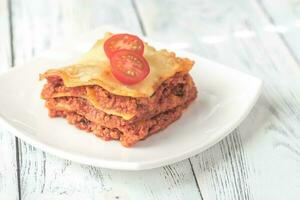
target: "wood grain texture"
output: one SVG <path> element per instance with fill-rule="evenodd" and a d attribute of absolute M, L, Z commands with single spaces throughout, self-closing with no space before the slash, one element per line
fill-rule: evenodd
<path fill-rule="evenodd" d="M 36 199 L 124 199 L 201 199 L 190 164 L 187 160 L 167 167 L 152 170 L 137 172 L 126 172 L 103 169 L 87 166 L 60 159 L 54 156 L 49 155 L 23 142 L 20 147 L 21 183 L 21 190 L 22 198 L 27 200 Z M 102 0 L 94 1 L 61 1 L 57 0 L 41 1 L 38 0 L 32 1 L 13 0 L 13 28 L 14 38 L 15 60 L 17 64 L 24 62 L 39 53 L 57 43 L 63 42 L 67 37 L 73 37 L 103 24 L 111 24 L 134 31 L 140 32 L 140 28 L 131 1 L 106 1 Z"/>
<path fill-rule="evenodd" d="M 6 0 L 0 0 L 0 31 L 1 35 L 0 40 L 0 73 L 10 68 L 11 64 L 11 57 L 10 38 L 10 33 L 9 16 L 8 1 Z"/>
<path fill-rule="evenodd" d="M 17 174 L 16 159 L 15 138 L 9 132 L 5 130 L 0 126 L 0 153 L 1 157 L 0 166 L 0 199 L 14 200 L 18 199 L 18 183 Z"/>
<path fill-rule="evenodd" d="M 264 0 L 258 0 L 257 2 L 264 11 L 265 14 L 274 28 L 274 31 L 277 31 L 287 47 L 289 48 L 290 52 L 298 64 L 300 64 L 300 47 L 299 43 L 300 43 L 299 39 L 300 25 L 300 0 L 276 0 L 272 1 Z"/>
<path fill-rule="evenodd" d="M 206 0 L 196 1 L 192 0 L 176 2 L 170 1 L 136 1 L 147 33 L 158 40 L 166 42 L 175 48 L 190 50 L 204 56 L 261 78 L 264 82 L 263 94 L 254 109 L 249 116 L 234 132 L 221 142 L 203 153 L 191 159 L 193 166 L 203 198 L 204 199 L 299 199 L 300 177 L 300 145 L 299 120 L 300 106 L 299 102 L 300 68 L 281 38 L 276 32 L 272 31 L 272 25 L 259 5 L 256 1 L 238 1 Z"/>
<path fill-rule="evenodd" d="M 14 137 L 0 126 L 0 199 L 14 200 L 18 198 L 18 188 L 17 175 L 16 158 L 15 137 Z M 9 28 L 9 17 L 8 2 L 5 0 L 0 0 L 0 35 L 1 33 L 0 42 L 0 73 L 6 71 L 10 67 L 11 63 L 10 35 Z"/>

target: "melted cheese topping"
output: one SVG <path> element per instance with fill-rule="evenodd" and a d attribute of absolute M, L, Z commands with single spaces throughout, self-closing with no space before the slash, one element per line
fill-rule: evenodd
<path fill-rule="evenodd" d="M 120 82 L 112 75 L 109 61 L 104 51 L 103 46 L 104 42 L 113 34 L 107 33 L 103 39 L 98 40 L 91 50 L 82 56 L 79 61 L 72 65 L 57 69 L 51 69 L 40 76 L 40 80 L 52 76 L 58 76 L 62 78 L 65 86 L 68 87 L 73 87 L 87 85 L 97 85 L 105 89 L 111 93 L 117 95 L 135 97 L 149 97 L 154 93 L 161 83 L 178 72 L 188 72 L 193 66 L 194 62 L 186 58 L 182 58 L 176 57 L 175 53 L 164 50 L 157 51 L 146 43 L 144 43 L 144 55 L 143 55 L 149 64 L 150 68 L 150 74 L 142 81 L 133 85 L 126 85 Z"/>

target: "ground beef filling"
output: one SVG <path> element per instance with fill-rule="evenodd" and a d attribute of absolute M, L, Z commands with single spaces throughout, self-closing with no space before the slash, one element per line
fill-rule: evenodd
<path fill-rule="evenodd" d="M 182 74 L 178 73 L 161 84 L 161 85 L 156 91 L 150 98 L 143 97 L 139 98 L 135 98 L 111 94 L 100 86 L 85 86 L 68 88 L 63 85 L 63 81 L 57 77 L 52 77 L 48 78 L 48 83 L 44 87 L 41 96 L 45 99 L 49 99 L 53 98 L 56 94 L 63 93 L 68 93 L 69 96 L 81 96 L 86 95 L 86 88 L 92 88 L 95 92 L 97 101 L 98 101 L 101 108 L 106 109 L 111 109 L 121 113 L 130 114 L 134 116 L 134 120 L 140 120 L 151 117 L 151 115 L 155 115 L 173 108 L 187 101 L 191 92 L 196 91 L 193 81 L 189 74 Z"/>
<path fill-rule="evenodd" d="M 78 128 L 85 131 L 90 132 L 101 138 L 105 140 L 120 140 L 121 144 L 126 147 L 130 147 L 139 141 L 144 139 L 150 135 L 156 133 L 161 130 L 165 128 L 180 117 L 184 108 L 188 105 L 183 105 L 163 113 L 144 121 L 137 124 L 127 126 L 123 127 L 113 128 L 109 128 L 104 125 L 101 125 L 91 121 L 75 112 L 66 111 L 58 110 L 49 110 L 49 115 L 52 117 L 63 117 L 67 119 L 69 123 L 74 125 Z"/>

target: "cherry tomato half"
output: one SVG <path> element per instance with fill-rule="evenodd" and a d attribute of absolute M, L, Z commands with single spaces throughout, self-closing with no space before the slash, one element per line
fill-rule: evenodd
<path fill-rule="evenodd" d="M 126 34 L 115 34 L 105 41 L 104 46 L 104 50 L 108 58 L 109 57 L 110 58 L 113 54 L 115 52 L 119 50 L 130 50 L 140 55 L 143 55 L 144 47 L 144 45 L 141 39 L 134 35 Z"/>
<path fill-rule="evenodd" d="M 139 55 L 132 51 L 128 50 L 119 50 L 113 54 L 110 60 L 112 74 L 121 82 L 128 85 L 137 83 L 141 81 L 146 78 L 147 75 L 149 74 L 150 70 L 148 63 L 143 56 Z"/>

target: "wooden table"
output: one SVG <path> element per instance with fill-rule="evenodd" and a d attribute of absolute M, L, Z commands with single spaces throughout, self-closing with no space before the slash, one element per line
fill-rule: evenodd
<path fill-rule="evenodd" d="M 63 42 L 66 38 L 73 37 L 102 25 L 113 25 L 139 33 L 179 48 L 187 50 L 261 78 L 264 82 L 263 94 L 252 112 L 240 126 L 224 140 L 199 155 L 175 164 L 152 170 L 131 172 L 104 169 L 78 164 L 52 156 L 17 139 L 0 126 L 0 200 L 24 199 L 29 200 L 76 199 L 135 199 L 139 200 L 150 199 L 192 200 L 197 199 L 210 200 L 219 199 L 276 199 L 280 200 L 300 198 L 300 29 L 300 0 L 145 0 L 13 0 L 0 0 L 0 70 L 3 71 L 12 66 L 24 63 L 32 57 L 59 43 Z"/>

